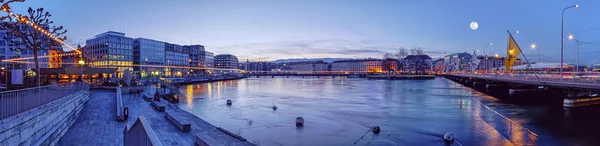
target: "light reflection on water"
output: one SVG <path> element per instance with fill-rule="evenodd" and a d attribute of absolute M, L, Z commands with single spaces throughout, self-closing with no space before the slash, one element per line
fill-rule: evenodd
<path fill-rule="evenodd" d="M 350 145 L 372 126 L 378 125 L 383 129 L 379 136 L 369 133 L 356 145 L 363 145 L 372 140 L 383 139 L 390 140 L 400 145 L 444 145 L 441 141 L 441 135 L 451 131 L 462 145 L 538 145 L 538 135 L 529 131 L 517 121 L 512 121 L 481 103 L 494 103 L 497 99 L 471 90 L 445 79 L 411 81 L 393 81 L 322 77 L 292 78 L 279 77 L 271 78 L 251 78 L 234 81 L 226 81 L 204 84 L 190 85 L 181 89 L 187 96 L 182 108 L 217 126 L 222 127 L 242 136 L 255 144 L 266 145 Z M 294 119 L 299 116 L 305 117 L 306 125 L 301 128 L 295 128 Z M 232 99 L 233 106 L 226 106 L 226 99 Z M 272 104 L 279 106 L 277 111 L 271 109 Z M 543 144 L 555 143 L 547 138 Z"/>

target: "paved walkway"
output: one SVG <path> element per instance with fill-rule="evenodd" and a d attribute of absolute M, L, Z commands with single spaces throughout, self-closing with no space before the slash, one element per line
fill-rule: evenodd
<path fill-rule="evenodd" d="M 237 146 L 254 145 L 250 143 L 240 141 L 218 130 L 214 126 L 199 118 L 173 105 L 169 105 L 166 110 L 169 111 L 179 112 L 180 115 L 184 115 L 191 123 L 192 130 L 188 132 L 182 132 L 164 117 L 164 112 L 159 112 L 152 107 L 149 102 L 145 100 L 141 97 L 128 94 L 123 94 L 124 105 L 129 108 L 129 119 L 125 122 L 120 122 L 116 121 L 115 107 L 116 109 L 115 91 L 103 91 L 93 90 L 91 92 L 90 99 L 86 104 L 77 121 L 62 138 L 57 145 L 123 145 L 123 131 L 126 124 L 132 125 L 140 114 L 145 117 L 148 121 L 163 145 L 180 145 L 185 146 L 190 145 L 194 145 L 193 138 L 193 134 L 203 132 L 226 145 L 231 146 Z"/>

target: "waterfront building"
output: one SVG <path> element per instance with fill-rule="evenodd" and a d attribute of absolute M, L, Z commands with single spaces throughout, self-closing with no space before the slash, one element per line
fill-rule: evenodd
<path fill-rule="evenodd" d="M 219 68 L 218 69 L 214 71 L 219 74 L 226 74 L 235 73 L 235 70 L 222 70 L 225 69 L 237 69 L 238 67 L 238 60 L 236 56 L 229 54 L 219 54 L 221 55 L 217 55 L 214 57 L 215 61 L 215 68 Z"/>
<path fill-rule="evenodd" d="M 408 73 L 424 74 L 430 72 L 428 71 L 431 71 L 432 58 L 427 55 L 409 55 L 405 57 L 402 62 L 403 67 L 402 68 L 403 72 Z"/>
<path fill-rule="evenodd" d="M 144 78 L 150 76 L 157 76 L 164 73 L 164 66 L 166 61 L 165 56 L 165 42 L 150 39 L 142 38 L 134 38 L 133 58 L 134 57 L 133 61 L 136 66 L 134 68 L 134 73 L 139 77 Z"/>
<path fill-rule="evenodd" d="M 307 71 L 313 72 L 324 71 L 328 71 L 328 68 L 329 64 L 324 62 L 321 60 L 319 61 L 307 61 L 295 62 L 291 62 L 286 64 L 289 69 L 289 71 L 296 71 L 300 72 Z"/>
<path fill-rule="evenodd" d="M 219 54 L 221 55 L 217 55 L 214 57 L 215 61 L 215 68 L 228 69 L 237 69 L 238 64 L 238 60 L 236 56 L 229 54 Z"/>
<path fill-rule="evenodd" d="M 432 62 L 432 71 L 436 73 L 440 73 L 443 72 L 444 66 L 444 60 L 445 59 L 442 58 L 438 59 Z"/>
<path fill-rule="evenodd" d="M 338 72 L 345 74 L 356 73 L 381 73 L 382 71 L 382 60 L 380 59 L 352 59 L 348 60 L 343 60 L 333 61 L 331 64 L 331 71 Z"/>
<path fill-rule="evenodd" d="M 16 45 L 11 42 L 11 39 L 18 42 L 20 39 L 15 37 L 12 32 L 8 30 L 0 29 L 0 60 L 9 59 L 30 57 L 33 58 L 33 50 L 29 50 L 25 48 L 26 46 L 22 44 Z M 62 58 L 58 55 L 62 53 L 63 49 L 60 43 L 53 40 L 52 39 L 50 45 L 46 44 L 42 45 L 40 50 L 38 50 L 38 59 L 40 68 L 56 68 L 61 67 Z M 8 62 L 2 62 L 2 67 L 5 67 L 7 69 L 20 69 L 27 70 L 35 68 L 35 64 L 12 63 Z M 35 30 L 29 26 L 16 25 L 23 32 Z M 30 62 L 34 62 L 34 59 L 19 60 L 21 61 Z M 39 37 L 47 37 L 43 35 Z M 50 56 L 48 57 L 40 57 L 42 56 Z"/>
<path fill-rule="evenodd" d="M 505 66 L 504 61 L 506 59 L 505 57 L 495 56 L 490 56 L 486 57 L 482 56 L 477 56 L 477 60 L 478 58 L 480 61 L 477 67 L 478 72 L 479 71 L 481 71 L 488 70 L 486 71 L 493 70 L 503 70 L 504 66 Z M 523 65 L 525 63 L 519 58 L 518 57 L 513 66 Z"/>
<path fill-rule="evenodd" d="M 204 46 L 200 45 L 186 45 L 188 46 L 184 46 L 184 50 L 187 50 L 189 53 L 189 64 L 187 64 L 191 67 L 200 68 L 204 68 L 206 67 L 205 58 L 205 50 Z M 199 69 L 193 70 L 195 69 L 190 69 L 188 74 L 191 74 L 196 75 L 202 72 L 203 71 Z"/>
<path fill-rule="evenodd" d="M 185 50 L 183 46 L 176 44 L 165 43 L 165 49 L 166 51 L 165 56 L 166 62 L 165 76 L 174 77 L 180 77 L 182 76 L 190 70 L 186 68 L 182 68 L 182 66 L 188 66 L 191 61 L 191 59 L 189 59 L 189 54 L 183 51 Z"/>
<path fill-rule="evenodd" d="M 204 64 L 205 62 L 205 68 L 207 68 L 207 70 L 206 70 L 209 74 L 212 73 L 214 66 L 214 61 L 215 63 L 214 57 L 214 53 L 206 51 L 203 53 L 205 53 L 205 57 L 204 60 L 205 58 Z"/>
<path fill-rule="evenodd" d="M 400 63 L 401 62 L 397 59 L 391 58 L 387 58 L 382 60 L 382 71 L 386 72 L 390 74 L 395 74 L 396 72 L 401 70 Z"/>
<path fill-rule="evenodd" d="M 473 63 L 473 56 L 470 54 L 465 52 L 463 53 L 457 53 L 444 56 L 444 72 L 453 72 L 470 71 L 472 63 Z"/>
<path fill-rule="evenodd" d="M 128 70 L 132 70 L 133 58 L 133 44 L 134 42 L 132 38 L 126 37 L 124 33 L 112 31 L 109 31 L 104 33 L 97 35 L 90 39 L 86 40 L 86 44 L 85 48 L 83 52 L 84 54 L 85 60 L 88 60 L 90 65 L 97 68 L 117 68 L 117 77 L 122 77 L 123 71 Z"/>

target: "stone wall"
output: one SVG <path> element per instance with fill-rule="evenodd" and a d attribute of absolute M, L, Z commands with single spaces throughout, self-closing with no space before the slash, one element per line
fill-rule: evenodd
<path fill-rule="evenodd" d="M 32 110 L 29 112 L 24 113 L 2 120 L 0 124 L 0 145 L 12 146 L 15 145 L 55 145 L 69 128 L 70 128 L 77 119 L 83 107 L 88 100 L 90 95 L 89 91 L 81 91 L 57 100 L 41 108 Z"/>

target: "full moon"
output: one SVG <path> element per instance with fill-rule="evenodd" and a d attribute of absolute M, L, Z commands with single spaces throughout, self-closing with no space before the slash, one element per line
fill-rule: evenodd
<path fill-rule="evenodd" d="M 474 30 L 478 29 L 478 23 L 476 22 L 472 22 L 470 23 L 470 27 L 473 31 Z"/>

